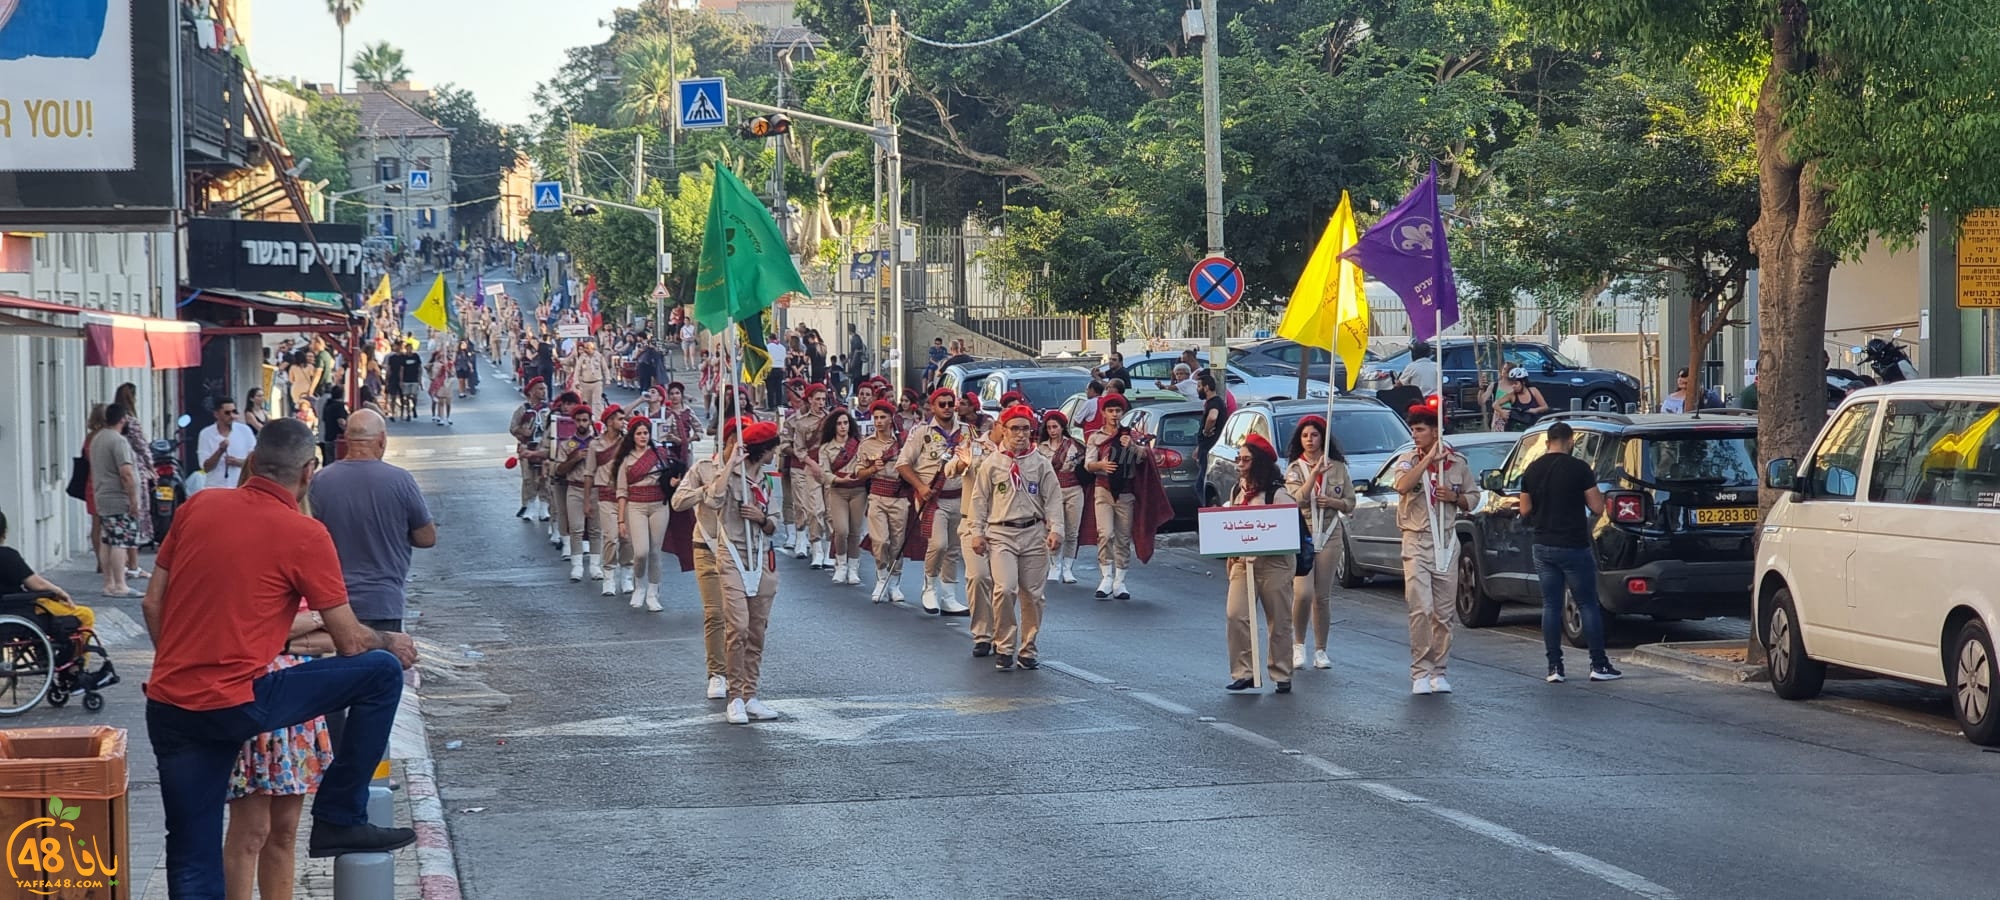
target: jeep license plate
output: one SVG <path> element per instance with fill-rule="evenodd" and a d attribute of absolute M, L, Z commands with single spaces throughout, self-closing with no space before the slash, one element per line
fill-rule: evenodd
<path fill-rule="evenodd" d="M 1700 525 L 1718 525 L 1755 524 L 1760 521 L 1758 507 L 1746 506 L 1742 507 L 1720 507 L 1699 509 L 1695 510 L 1695 524 Z"/>

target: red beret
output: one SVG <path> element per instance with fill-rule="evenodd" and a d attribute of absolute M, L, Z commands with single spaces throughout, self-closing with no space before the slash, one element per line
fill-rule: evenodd
<path fill-rule="evenodd" d="M 970 401 L 976 406 L 981 403 L 978 393 L 973 391 L 967 391 L 961 396 L 965 399 Z"/>
<path fill-rule="evenodd" d="M 892 417 L 896 415 L 898 411 L 896 405 L 890 401 L 886 400 L 877 400 L 869 406 L 869 413 L 880 412 L 886 413 Z"/>
<path fill-rule="evenodd" d="M 504 467 L 511 470 L 517 467 L 519 462 L 517 457 L 509 456 L 504 462 Z"/>
<path fill-rule="evenodd" d="M 1318 414 L 1309 414 L 1301 419 L 1295 427 L 1295 433 L 1308 425 L 1316 425 L 1320 430 L 1323 439 L 1327 432 L 1327 424 L 1325 418 Z"/>
<path fill-rule="evenodd" d="M 758 421 L 753 416 L 738 416 L 727 421 L 723 428 L 723 435 L 725 439 L 732 435 L 741 433 L 750 425 L 754 424 Z"/>
<path fill-rule="evenodd" d="M 1117 408 L 1127 410 L 1131 409 L 1130 402 L 1121 394 L 1111 393 L 1105 395 L 1100 402 L 1103 409 Z"/>
<path fill-rule="evenodd" d="M 613 415 L 622 414 L 622 406 L 615 404 L 610 404 L 606 408 L 600 415 L 600 422 L 608 423 Z"/>
<path fill-rule="evenodd" d="M 907 402 L 915 402 L 920 396 L 919 391 L 913 387 L 906 387 L 902 393 L 903 400 Z M 884 387 L 889 387 L 885 383 Z"/>
<path fill-rule="evenodd" d="M 1036 424 L 1037 417 L 1027 405 L 1023 404 L 1010 407 L 1001 413 L 998 419 L 999 424 L 1004 425 L 1011 420 L 1019 419 L 1027 421 L 1032 425 Z"/>
<path fill-rule="evenodd" d="M 1049 421 L 1056 421 L 1061 422 L 1066 429 L 1070 423 L 1067 417 L 1059 410 L 1050 410 L 1042 415 L 1045 423 Z"/>
<path fill-rule="evenodd" d="M 685 386 L 681 383 L 676 381 L 666 384 L 666 391 L 669 393 L 677 389 L 685 393 Z"/>
<path fill-rule="evenodd" d="M 829 390 L 825 384 L 815 382 L 806 386 L 804 392 L 805 396 L 809 398 L 816 393 L 823 393 Z"/>
<path fill-rule="evenodd" d="M 745 444 L 759 444 L 775 441 L 778 437 L 778 428 L 776 424 L 770 422 L 754 421 L 742 428 L 742 439 Z"/>
<path fill-rule="evenodd" d="M 592 416 L 592 411 L 588 404 L 578 402 L 568 408 L 568 414 L 572 417 L 581 416 L 588 418 Z"/>
<path fill-rule="evenodd" d="M 951 389 L 940 387 L 933 391 L 927 399 L 928 403 L 934 404 L 936 400 L 942 398 L 956 401 L 956 397 Z"/>
<path fill-rule="evenodd" d="M 1022 403 L 1026 403 L 1026 397 L 1022 392 L 1015 390 L 1006 391 L 1001 397 L 1000 402 L 1004 408 L 1011 401 L 1018 401 Z"/>
<path fill-rule="evenodd" d="M 565 390 L 556 397 L 557 404 L 566 408 L 569 405 L 577 403 L 581 401 L 580 395 L 572 390 Z"/>
<path fill-rule="evenodd" d="M 1261 435 L 1254 432 L 1245 436 L 1242 445 L 1244 449 L 1261 455 L 1274 462 L 1277 458 L 1277 453 L 1269 441 Z"/>
<path fill-rule="evenodd" d="M 545 379 L 541 377 L 535 377 L 528 381 L 524 387 L 524 391 L 529 390 L 538 385 L 546 385 Z"/>

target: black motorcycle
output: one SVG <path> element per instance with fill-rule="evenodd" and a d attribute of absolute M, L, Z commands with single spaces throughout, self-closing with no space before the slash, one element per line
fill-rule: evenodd
<path fill-rule="evenodd" d="M 1869 363 L 1881 383 L 1892 383 L 1918 378 L 1919 374 L 1902 345 L 1895 340 L 1903 334 L 1902 329 L 1895 329 L 1890 339 L 1872 338 L 1862 347 L 1853 348 L 1854 353 Z"/>
<path fill-rule="evenodd" d="M 163 542 L 180 505 L 186 500 L 185 472 L 181 458 L 181 446 L 192 417 L 183 413 L 176 421 L 176 429 L 173 437 L 154 440 L 149 445 L 151 464 L 155 477 L 150 507 L 150 514 L 155 542 Z"/>

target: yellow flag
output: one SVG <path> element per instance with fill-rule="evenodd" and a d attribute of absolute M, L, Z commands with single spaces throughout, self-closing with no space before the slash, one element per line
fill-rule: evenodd
<path fill-rule="evenodd" d="M 378 285 L 365 301 L 365 307 L 375 307 L 391 299 L 391 288 L 389 276 L 385 273 Z"/>
<path fill-rule="evenodd" d="M 1369 338 L 1370 322 L 1361 269 L 1339 255 L 1359 240 L 1348 192 L 1343 191 L 1338 207 L 1311 256 L 1275 333 L 1305 346 L 1331 350 L 1345 362 L 1347 389 L 1352 390 L 1358 378 Z"/>
<path fill-rule="evenodd" d="M 449 316 L 444 277 L 440 273 L 422 302 L 412 313 L 413 318 L 438 331 L 446 331 L 449 325 Z"/>

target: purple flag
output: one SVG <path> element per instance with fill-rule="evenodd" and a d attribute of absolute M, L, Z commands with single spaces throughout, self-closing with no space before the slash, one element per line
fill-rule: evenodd
<path fill-rule="evenodd" d="M 483 275 L 475 275 L 475 285 L 474 304 L 476 308 L 484 309 L 485 304 L 485 294 L 483 290 Z"/>
<path fill-rule="evenodd" d="M 1430 172 L 1409 195 L 1341 255 L 1396 292 L 1410 315 L 1413 340 L 1431 340 L 1443 329 L 1457 323 L 1460 315 L 1446 242 L 1444 225 L 1437 201 L 1436 164 L 1432 162 Z"/>

